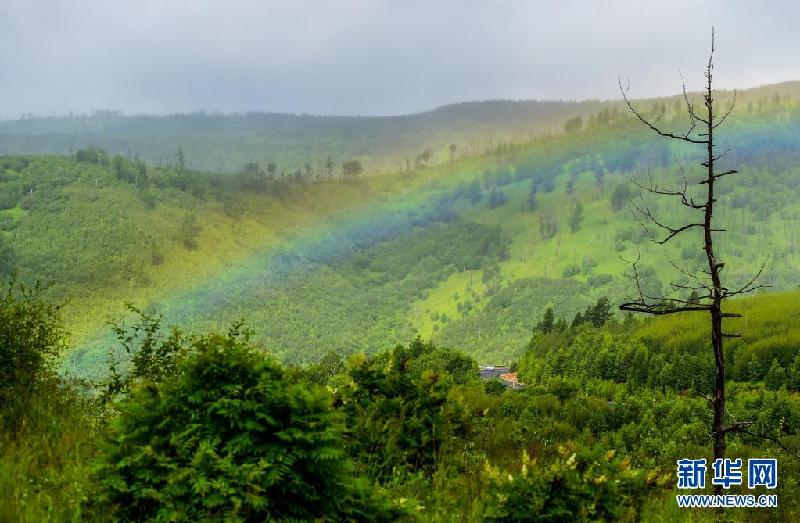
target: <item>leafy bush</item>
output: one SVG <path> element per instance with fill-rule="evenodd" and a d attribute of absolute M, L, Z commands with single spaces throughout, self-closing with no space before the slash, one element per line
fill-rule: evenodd
<path fill-rule="evenodd" d="M 599 275 L 588 277 L 587 282 L 590 287 L 596 288 L 605 286 L 612 282 L 615 278 L 609 274 L 599 274 Z"/>
<path fill-rule="evenodd" d="M 7 401 L 27 395 L 42 382 L 53 376 L 58 357 L 65 345 L 65 335 L 59 319 L 59 306 L 44 301 L 40 296 L 40 288 L 36 286 L 29 288 L 12 281 L 6 284 L 6 290 L 0 296 L 0 404 L 5 405 Z"/>
<path fill-rule="evenodd" d="M 128 304 L 127 309 L 139 317 L 139 322 L 127 328 L 123 323 L 112 323 L 112 328 L 122 351 L 112 348 L 109 352 L 109 376 L 102 385 L 102 393 L 101 398 L 104 403 L 112 402 L 117 399 L 127 397 L 135 383 L 144 380 L 159 382 L 178 373 L 178 360 L 187 353 L 186 338 L 179 329 L 172 328 L 166 336 L 162 329 L 162 317 L 149 314 Z M 125 359 L 120 361 L 117 357 L 117 352 L 123 352 Z M 238 323 L 233 327 L 237 330 L 242 324 Z"/>
<path fill-rule="evenodd" d="M 489 473 L 491 480 L 486 492 L 486 521 L 538 521 L 547 522 L 570 521 L 606 521 L 635 520 L 648 485 L 643 471 L 631 468 L 628 460 L 616 457 L 614 451 L 590 450 L 577 450 L 572 446 L 559 448 L 560 456 L 548 467 L 543 466 L 523 453 L 520 474 L 503 476 L 499 471 L 490 468 Z"/>
<path fill-rule="evenodd" d="M 580 266 L 576 264 L 570 264 L 565 267 L 562 272 L 562 278 L 568 278 L 580 274 L 581 270 Z"/>
<path fill-rule="evenodd" d="M 145 382 L 134 388 L 130 400 L 120 406 L 120 414 L 110 427 L 96 473 L 102 492 L 102 500 L 114 518 L 139 521 L 149 519 L 188 521 L 211 519 L 258 521 L 289 518 L 384 519 L 398 516 L 388 503 L 376 499 L 365 483 L 354 478 L 340 444 L 344 428 L 341 418 L 330 407 L 330 397 L 324 389 L 302 383 L 288 383 L 280 367 L 250 346 L 246 337 L 233 330 L 227 336 L 213 335 L 193 339 L 190 351 L 181 362 L 177 373 L 160 383 Z"/>
<path fill-rule="evenodd" d="M 448 390 L 454 383 L 477 382 L 477 364 L 463 354 L 422 342 L 419 338 L 407 346 L 398 346 L 391 351 L 372 358 L 353 358 L 349 372 L 351 382 L 349 387 L 341 391 L 341 401 L 349 423 L 348 449 L 368 475 L 380 482 L 387 482 L 404 472 L 430 474 L 434 469 L 437 455 L 454 430 L 446 408 Z"/>

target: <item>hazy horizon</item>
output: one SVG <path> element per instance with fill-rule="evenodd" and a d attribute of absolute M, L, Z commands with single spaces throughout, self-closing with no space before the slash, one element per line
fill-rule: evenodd
<path fill-rule="evenodd" d="M 132 117 L 151 117 L 188 116 L 202 114 L 209 116 L 237 116 L 251 114 L 330 118 L 389 118 L 411 116 L 433 112 L 443 108 L 467 104 L 473 104 L 497 102 L 524 103 L 561 103 L 622 102 L 622 97 L 614 98 L 556 99 L 523 99 L 495 98 L 454 101 L 412 112 L 388 114 L 344 114 L 274 111 L 267 109 L 246 109 L 227 112 L 200 108 L 189 111 L 134 113 L 115 108 L 98 108 L 85 112 L 68 111 L 61 113 L 40 114 L 28 113 L 16 117 L 0 118 L 0 121 L 12 122 L 17 120 L 80 117 L 91 117 L 103 113 L 114 113 L 119 116 Z M 790 79 L 772 83 L 747 86 L 734 86 L 722 91 L 734 89 L 741 91 L 792 83 L 800 83 L 800 79 Z M 634 97 L 633 100 L 676 96 L 681 93 L 677 92 L 646 97 Z"/>
<path fill-rule="evenodd" d="M 799 50 L 792 25 L 800 7 L 788 1 L 765 5 L 752 1 L 732 5 L 719 0 L 700 2 L 678 1 L 645 10 L 635 0 L 618 0 L 602 4 L 573 1 L 409 2 L 401 4 L 367 0 L 344 2 L 307 1 L 290 4 L 247 0 L 190 2 L 145 0 L 134 3 L 92 0 L 34 0 L 0 6 L 0 61 L 7 72 L 0 83 L 0 118 L 8 120 L 30 113 L 42 117 L 115 109 L 129 115 L 259 112 L 343 116 L 389 116 L 414 114 L 457 103 L 492 100 L 584 101 L 618 99 L 617 77 L 630 78 L 632 97 L 643 98 L 674 95 L 680 90 L 680 71 L 685 75 L 689 89 L 699 88 L 712 23 L 717 29 L 716 84 L 721 88 L 747 88 L 799 79 L 793 61 Z"/>

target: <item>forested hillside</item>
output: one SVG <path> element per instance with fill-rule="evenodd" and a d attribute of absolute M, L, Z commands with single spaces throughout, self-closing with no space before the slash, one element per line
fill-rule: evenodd
<path fill-rule="evenodd" d="M 127 116 L 111 111 L 100 111 L 89 116 L 25 117 L 19 120 L 0 122 L 0 154 L 68 154 L 87 146 L 96 146 L 113 153 L 136 156 L 154 165 L 177 165 L 179 149 L 188 167 L 212 172 L 239 172 L 251 169 L 257 164 L 263 169 L 272 168 L 277 173 L 328 176 L 330 162 L 337 168 L 346 161 L 357 157 L 371 173 L 393 171 L 443 163 L 459 157 L 478 155 L 502 142 L 524 141 L 541 134 L 562 132 L 567 120 L 594 112 L 611 104 L 599 102 L 487 101 L 455 104 L 412 115 L 377 117 L 355 117 L 254 113 L 226 115 L 201 113 L 160 116 Z"/>
<path fill-rule="evenodd" d="M 544 134 L 557 134 L 580 127 L 590 116 L 604 109 L 623 109 L 619 102 L 601 101 L 563 102 L 499 100 L 459 103 L 412 115 L 377 117 L 355 117 L 254 113 L 225 115 L 212 113 L 201 113 L 158 116 L 126 115 L 113 111 L 97 111 L 91 115 L 36 116 L 23 114 L 20 120 L 0 121 L 0 155 L 43 154 L 66 155 L 88 146 L 99 147 L 113 154 L 142 158 L 150 165 L 166 167 L 183 163 L 191 169 L 230 173 L 270 169 L 276 175 L 293 175 L 299 171 L 303 176 L 326 178 L 339 172 L 343 163 L 355 158 L 362 162 L 368 174 L 408 170 L 445 163 L 461 157 L 480 155 L 505 143 L 521 143 Z M 800 82 L 789 82 L 743 91 L 741 99 L 758 107 L 769 102 L 774 95 L 796 99 L 800 98 Z M 661 100 L 671 105 L 675 98 Z"/>
<path fill-rule="evenodd" d="M 645 261 L 639 270 L 650 288 L 661 289 L 678 276 L 669 263 L 654 263 L 649 233 L 629 213 L 628 202 L 639 198 L 638 182 L 682 183 L 678 166 L 690 172 L 696 159 L 690 151 L 656 142 L 639 132 L 626 113 L 605 109 L 590 115 L 581 127 L 561 136 L 541 137 L 520 145 L 498 144 L 487 154 L 377 177 L 352 174 L 343 181 L 265 172 L 210 174 L 179 166 L 165 168 L 88 147 L 69 157 L 11 156 L 0 159 L 0 212 L 2 271 L 24 282 L 42 281 L 52 299 L 67 300 L 65 312 L 78 350 L 72 352 L 70 366 L 84 375 L 100 369 L 108 339 L 107 321 L 124 317 L 124 303 L 164 314 L 169 323 L 209 329 L 243 317 L 256 331 L 256 337 L 285 362 L 316 361 L 323 348 L 339 352 L 376 351 L 418 334 L 471 353 L 484 363 L 516 360 L 546 307 L 568 318 L 603 296 L 617 302 L 633 288 L 625 276 L 628 262 L 640 253 Z M 721 220 L 729 230 L 720 240 L 731 282 L 744 281 L 766 260 L 765 278 L 778 290 L 795 288 L 798 283 L 798 170 L 800 123 L 795 100 L 775 93 L 748 100 L 747 92 L 723 139 L 732 151 L 724 160 L 741 171 L 720 196 Z M 671 247 L 670 259 L 692 266 L 702 264 L 702 251 L 688 239 Z M 652 201 L 651 208 L 677 217 L 681 206 Z M 670 105 L 669 118 L 679 114 Z"/>
<path fill-rule="evenodd" d="M 198 171 L 186 159 L 162 165 L 91 145 L 67 155 L 0 156 L 0 277 L 7 282 L 0 300 L 0 416 L 0 513 L 12 520 L 235 520 L 297 519 L 446 521 L 595 520 L 679 521 L 687 515 L 674 505 L 676 458 L 706 455 L 709 445 L 707 392 L 715 376 L 704 317 L 637 319 L 616 309 L 635 284 L 629 279 L 632 259 L 647 293 L 659 294 L 688 276 L 675 267 L 703 268 L 702 245 L 689 235 L 662 248 L 651 241 L 655 231 L 635 219 L 629 205 L 640 205 L 680 223 L 684 207 L 645 195 L 648 182 L 670 187 L 690 179 L 700 158 L 693 150 L 651 139 L 628 113 L 602 106 L 561 132 L 514 143 L 496 141 L 488 151 L 372 176 L 358 163 L 290 174 L 256 165 L 235 174 Z M 725 343 L 730 418 L 748 421 L 747 431 L 728 434 L 729 454 L 740 458 L 781 456 L 778 510 L 726 512 L 732 520 L 792 520 L 798 518 L 796 449 L 800 446 L 800 362 L 796 332 L 800 220 L 800 104 L 782 88 L 743 93 L 721 137 L 722 167 L 739 169 L 716 195 L 719 223 L 727 230 L 716 239 L 729 285 L 743 284 L 759 272 L 772 289 L 727 303 L 742 318 L 725 318 L 726 326 L 741 335 Z M 511 390 L 498 380 L 480 381 L 477 364 L 509 364 L 525 388 Z M 681 108 L 672 99 L 640 102 L 642 110 L 676 124 Z M 714 512 L 690 511 L 696 521 L 716 521 Z M 679 286 L 669 295 L 698 301 Z"/>
<path fill-rule="evenodd" d="M 21 119 L 0 122 L 0 154 L 69 154 L 88 146 L 100 147 L 112 153 L 139 157 L 152 165 L 176 165 L 182 160 L 190 168 L 215 172 L 238 172 L 259 167 L 290 175 L 300 170 L 304 175 L 329 176 L 331 162 L 337 167 L 353 158 L 358 158 L 371 173 L 410 169 L 448 162 L 455 158 L 480 154 L 502 143 L 527 141 L 536 135 L 562 133 L 568 120 L 574 128 L 577 118 L 585 119 L 604 108 L 620 108 L 616 102 L 487 101 L 455 104 L 413 115 L 378 117 L 350 117 L 255 113 L 227 115 L 202 113 L 164 116 L 125 116 L 115 111 L 99 111 L 89 116 L 70 115 L 47 117 L 24 115 Z M 800 89 L 795 82 L 749 90 L 747 94 L 755 100 L 775 93 L 796 98 Z"/>

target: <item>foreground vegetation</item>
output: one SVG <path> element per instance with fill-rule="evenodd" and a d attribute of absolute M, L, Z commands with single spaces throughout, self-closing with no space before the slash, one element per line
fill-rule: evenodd
<path fill-rule="evenodd" d="M 569 322 L 545 314 L 516 369 L 529 387 L 512 391 L 493 381 L 479 381 L 476 361 L 462 353 L 420 340 L 369 356 L 358 353 L 344 360 L 330 351 L 315 365 L 281 367 L 240 323 L 221 334 L 192 335 L 163 326 L 159 317 L 139 312 L 136 323 L 114 327 L 118 350 L 110 356 L 107 378 L 96 383 L 75 382 L 53 371 L 65 339 L 56 308 L 44 302 L 38 292 L 10 284 L 0 300 L 0 337 L 4 346 L 2 368 L 18 368 L 18 373 L 2 375 L 1 507 L 5 518 L 13 521 L 169 520 L 174 521 L 283 519 L 467 521 L 646 520 L 650 521 L 715 520 L 714 513 L 675 508 L 674 462 L 681 457 L 702 457 L 708 452 L 708 414 L 703 395 L 713 374 L 700 356 L 709 350 L 700 330 L 691 328 L 678 338 L 672 321 L 618 320 L 603 299 Z M 753 431 L 773 436 L 787 448 L 800 447 L 800 358 L 788 330 L 797 312 L 794 293 L 737 302 L 748 315 L 750 338 L 729 347 L 731 357 L 743 370 L 730 381 L 732 415 L 755 411 Z M 774 456 L 781 460 L 778 510 L 737 509 L 725 512 L 730 520 L 791 520 L 800 516 L 797 503 L 799 463 L 771 441 L 739 434 L 729 444 L 731 457 Z M 758 369 L 752 362 L 773 360 Z"/>

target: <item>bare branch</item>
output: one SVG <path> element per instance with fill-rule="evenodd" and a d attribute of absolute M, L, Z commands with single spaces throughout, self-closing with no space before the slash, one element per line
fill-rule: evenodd
<path fill-rule="evenodd" d="M 658 240 L 651 238 L 655 243 L 663 245 L 679 234 L 692 228 L 699 227 L 703 227 L 704 223 L 690 223 L 676 228 L 665 225 L 658 221 L 652 213 L 647 207 L 640 207 L 631 200 L 631 205 L 642 215 L 646 217 L 655 225 L 665 230 L 669 233 L 665 238 Z"/>
<path fill-rule="evenodd" d="M 690 135 L 694 128 L 694 124 L 682 135 L 678 135 L 671 132 L 664 131 L 655 125 L 655 123 L 648 120 L 635 108 L 628 97 L 629 85 L 625 88 L 622 87 L 621 79 L 618 79 L 620 91 L 626 104 L 630 110 L 638 119 L 652 130 L 658 134 L 665 137 L 684 141 L 697 144 L 707 144 L 709 140 L 699 140 L 690 136 Z"/>
<path fill-rule="evenodd" d="M 744 434 L 769 441 L 773 442 L 781 449 L 788 454 L 800 460 L 800 453 L 797 449 L 792 449 L 788 447 L 776 437 L 766 434 L 760 434 L 749 431 L 745 427 L 753 423 L 751 422 L 736 422 L 724 428 L 724 432 L 728 432 Z"/>
<path fill-rule="evenodd" d="M 687 133 L 692 131 L 696 125 L 696 122 L 699 121 L 707 125 L 708 123 L 706 119 L 704 119 L 697 114 L 694 108 L 694 105 L 690 102 L 687 91 L 686 84 L 685 80 L 682 73 L 680 73 L 681 78 L 682 82 L 682 90 L 684 99 L 687 106 L 687 111 L 689 115 L 691 125 L 690 129 Z"/>
<path fill-rule="evenodd" d="M 683 175 L 684 186 L 682 190 L 670 190 L 660 187 L 651 180 L 648 186 L 634 178 L 630 181 L 635 185 L 641 189 L 650 193 L 659 195 L 674 196 L 680 197 L 682 204 L 687 207 L 695 209 L 704 209 L 708 204 L 696 204 L 692 198 L 688 196 L 688 182 L 686 178 L 684 169 L 681 167 L 680 169 Z"/>
<path fill-rule="evenodd" d="M 669 262 L 675 270 L 693 280 L 697 282 L 698 286 L 681 286 L 677 284 L 671 284 L 677 287 L 690 290 L 698 290 L 703 289 L 708 292 L 708 298 L 712 298 L 713 287 L 704 282 L 695 274 L 689 271 L 678 266 L 671 258 L 667 257 Z"/>
<path fill-rule="evenodd" d="M 733 99 L 730 104 L 726 112 L 712 127 L 712 129 L 715 129 L 724 123 L 725 121 L 732 112 L 735 107 L 737 95 L 737 92 L 734 88 L 733 95 Z"/>
<path fill-rule="evenodd" d="M 663 315 L 686 312 L 699 311 L 707 311 L 712 310 L 710 306 L 701 304 L 697 305 L 691 305 L 676 307 L 672 307 L 667 304 L 661 303 L 655 303 L 651 304 L 639 302 L 627 302 L 620 305 L 620 310 L 643 313 L 654 315 Z"/>
<path fill-rule="evenodd" d="M 713 174 L 711 178 L 711 181 L 713 181 L 724 176 L 732 174 L 737 174 L 738 172 L 737 170 L 733 169 L 727 171 Z M 705 184 L 709 183 L 709 179 L 707 179 L 700 181 L 699 184 Z"/>
<path fill-rule="evenodd" d="M 723 298 L 727 298 L 741 294 L 753 292 L 759 289 L 771 287 L 771 284 L 756 284 L 756 282 L 760 277 L 765 269 L 770 258 L 769 254 L 765 258 L 755 275 L 743 286 L 735 291 L 728 291 L 727 288 L 723 294 Z"/>

